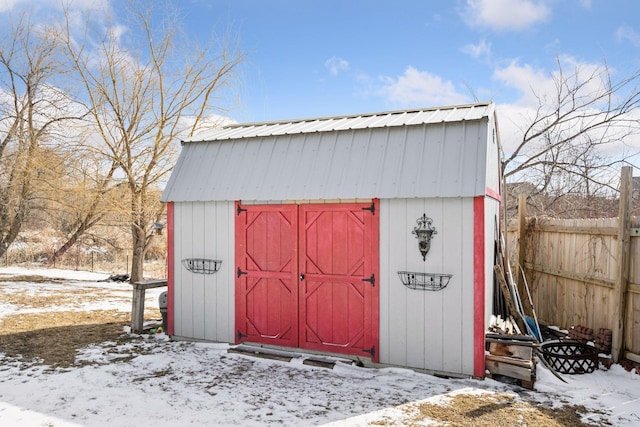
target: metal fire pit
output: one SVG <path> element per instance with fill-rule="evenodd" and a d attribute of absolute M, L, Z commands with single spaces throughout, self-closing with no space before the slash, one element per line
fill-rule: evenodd
<path fill-rule="evenodd" d="M 593 347 L 583 343 L 574 341 L 554 341 L 550 342 L 542 343 L 540 350 L 541 355 L 551 367 L 559 373 L 568 374 L 575 374 L 590 373 L 596 370 L 599 362 L 597 350 Z"/>

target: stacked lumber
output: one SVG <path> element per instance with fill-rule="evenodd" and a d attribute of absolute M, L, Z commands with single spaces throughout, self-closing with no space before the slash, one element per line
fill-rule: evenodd
<path fill-rule="evenodd" d="M 535 349 L 539 346 L 534 337 L 527 335 L 514 335 L 486 334 L 486 348 L 489 352 L 485 356 L 485 370 L 489 372 L 488 377 L 501 376 L 508 377 L 518 381 L 521 386 L 529 389 L 533 389 L 536 377 Z"/>

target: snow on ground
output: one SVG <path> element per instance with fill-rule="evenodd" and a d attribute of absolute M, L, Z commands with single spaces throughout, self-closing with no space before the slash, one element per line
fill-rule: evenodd
<path fill-rule="evenodd" d="M 0 268 L 0 283 L 2 283 L 4 293 L 17 292 L 40 297 L 53 296 L 62 292 L 94 292 L 98 294 L 108 294 L 110 298 L 105 298 L 93 300 L 79 299 L 74 303 L 55 307 L 26 308 L 6 303 L 0 300 L 0 318 L 12 314 L 31 314 L 40 312 L 67 311 L 115 310 L 131 313 L 132 285 L 127 282 L 100 281 L 109 278 L 111 274 L 55 269 L 31 269 L 19 267 Z M 34 281 L 25 286 L 25 282 L 2 282 L 3 276 L 23 276 L 27 278 L 35 276 L 51 279 L 51 281 Z M 153 288 L 145 292 L 145 305 L 157 307 L 158 295 L 167 288 Z"/>
<path fill-rule="evenodd" d="M 256 358 L 227 352 L 229 345 L 170 341 L 164 334 L 151 335 L 131 335 L 124 341 L 89 346 L 78 353 L 78 367 L 52 370 L 48 367 L 20 362 L 6 362 L 0 366 L 0 425 L 40 426 L 241 425 L 246 426 L 272 424 L 297 426 L 328 424 L 338 426 L 368 425 L 383 422 L 389 425 L 403 425 L 416 402 L 445 402 L 456 394 L 508 393 L 518 398 L 524 395 L 542 402 L 582 405 L 594 412 L 583 420 L 596 424 L 603 421 L 596 411 L 605 411 L 607 420 L 618 427 L 640 425 L 640 376 L 616 365 L 610 370 L 575 376 L 564 375 L 568 385 L 561 382 L 538 363 L 538 378 L 533 392 L 491 380 L 444 379 L 400 368 L 364 368 L 338 363 L 333 370 L 303 365 L 301 358 L 286 362 Z M 105 301 L 108 308 L 118 305 L 124 310 L 130 310 L 130 285 L 97 282 L 107 276 L 79 272 L 32 270 L 18 272 L 14 269 L 0 268 L 0 286 L 34 290 L 67 285 L 56 282 L 1 282 L 4 274 L 36 274 L 82 282 L 83 286 L 129 293 L 128 305 L 119 298 L 117 304 Z M 0 317 L 19 311 L 19 307 L 5 308 Z"/>

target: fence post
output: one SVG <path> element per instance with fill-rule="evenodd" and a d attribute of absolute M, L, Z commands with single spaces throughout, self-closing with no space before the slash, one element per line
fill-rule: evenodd
<path fill-rule="evenodd" d="M 632 187 L 632 167 L 626 166 L 621 170 L 620 187 L 618 229 L 617 238 L 618 242 L 618 263 L 617 267 L 614 297 L 616 301 L 613 315 L 614 325 L 612 337 L 612 357 L 615 364 L 624 357 L 625 348 L 625 327 L 627 316 L 627 296 L 628 280 L 630 269 L 630 218 Z"/>

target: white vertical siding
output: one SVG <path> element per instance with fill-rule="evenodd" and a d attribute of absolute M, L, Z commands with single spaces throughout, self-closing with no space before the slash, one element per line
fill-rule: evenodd
<path fill-rule="evenodd" d="M 204 317 L 205 311 L 205 291 L 206 281 L 209 275 L 189 273 L 183 266 L 182 268 L 185 272 L 189 274 L 192 284 L 191 307 L 191 324 L 192 336 L 203 338 L 205 327 Z M 193 257 L 204 258 L 213 257 L 214 254 L 205 255 L 205 232 L 206 227 L 205 208 L 204 204 L 200 203 L 195 203 L 191 205 L 192 209 L 191 214 L 191 225 L 197 225 L 201 232 L 194 228 L 192 229 L 191 248 L 193 255 L 184 257 Z"/>
<path fill-rule="evenodd" d="M 383 199 L 380 205 L 380 363 L 437 371 L 473 375 L 474 335 L 474 198 L 431 198 L 427 199 Z M 230 202 L 189 202 L 174 204 L 175 267 L 174 280 L 174 336 L 179 337 L 234 343 L 234 205 Z M 492 279 L 494 220 L 498 214 L 499 203 L 485 197 L 485 272 L 487 283 L 485 297 L 485 326 L 488 325 L 492 301 L 491 287 Z M 453 274 L 452 279 L 446 288 L 440 291 L 425 291 L 409 289 L 403 286 L 397 274 L 399 270 Z M 438 233 L 433 238 L 430 251 L 424 262 L 418 250 L 416 238 L 411 232 L 416 225 L 416 221 L 424 212 L 431 218 Z M 219 258 L 224 262 L 219 272 L 212 275 L 201 275 L 188 272 L 181 264 L 182 258 Z"/>
<path fill-rule="evenodd" d="M 473 329 L 474 323 L 473 300 L 474 295 L 473 254 L 473 198 L 434 198 L 428 199 L 401 199 L 381 200 L 380 267 L 381 280 L 380 289 L 380 361 L 384 363 L 438 371 L 459 373 L 473 375 Z M 400 270 L 434 273 L 445 273 L 453 275 L 447 287 L 439 291 L 412 290 L 404 287 L 396 273 Z M 416 237 L 410 233 L 416 225 L 416 221 L 424 212 L 432 219 L 438 233 L 433 238 L 430 251 L 424 262 L 418 250 Z"/>
<path fill-rule="evenodd" d="M 184 253 L 192 253 L 191 240 L 193 233 L 193 224 L 191 212 L 191 203 L 174 203 L 174 289 L 173 293 L 174 299 L 173 307 L 174 311 L 174 334 L 181 336 L 189 336 L 188 334 L 192 333 L 192 320 L 184 314 L 188 313 L 191 305 L 192 297 L 193 280 L 189 277 L 181 264 L 181 259 L 185 257 Z"/>
<path fill-rule="evenodd" d="M 174 203 L 174 336 L 224 342 L 233 342 L 234 314 L 234 223 L 233 210 L 234 206 L 232 202 L 188 202 L 186 203 Z M 181 265 L 181 260 L 187 258 L 206 258 L 223 260 L 220 270 L 214 274 L 196 274 L 188 271 Z"/>

